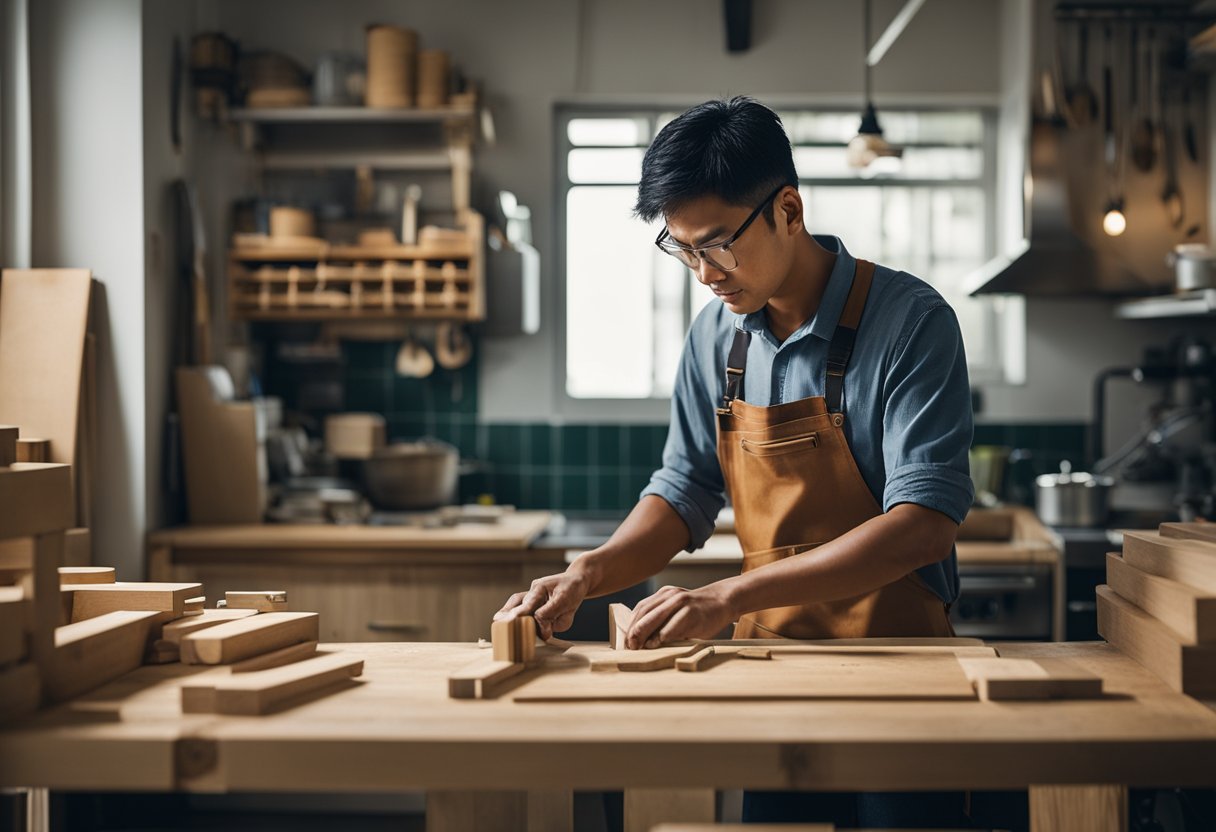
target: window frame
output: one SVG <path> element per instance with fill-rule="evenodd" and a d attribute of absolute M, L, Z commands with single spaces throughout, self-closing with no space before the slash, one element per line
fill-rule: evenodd
<path fill-rule="evenodd" d="M 607 421 L 623 423 L 666 423 L 670 417 L 671 396 L 653 396 L 642 398 L 587 398 L 571 396 L 567 391 L 567 217 L 567 202 L 570 189 L 587 185 L 569 181 L 568 156 L 571 149 L 600 146 L 575 145 L 569 140 L 568 123 L 577 118 L 618 118 L 645 119 L 651 127 L 663 113 L 680 112 L 696 103 L 657 102 L 601 103 L 556 102 L 553 113 L 555 222 L 555 315 L 557 359 L 554 372 L 555 400 L 559 419 L 569 421 Z M 980 186 L 984 191 L 988 220 L 985 224 L 985 250 L 992 256 L 996 252 L 997 234 L 996 222 L 998 187 L 997 155 L 999 106 L 989 100 L 943 103 L 884 105 L 882 111 L 944 112 L 960 110 L 979 111 L 983 125 L 982 151 L 983 167 L 979 177 L 956 180 L 898 179 L 898 187 L 933 187 L 951 184 Z M 1004 314 L 997 312 L 997 304 L 988 304 L 984 329 L 988 354 L 996 357 L 996 362 L 968 367 L 972 386 L 1020 383 L 1016 369 L 1020 358 L 1007 353 L 1025 350 L 1025 320 L 1020 303 L 1008 304 Z M 854 112 L 856 107 L 836 102 L 784 101 L 770 105 L 779 112 L 802 110 L 817 112 Z M 872 185 L 882 181 L 834 177 L 806 177 L 799 175 L 799 187 Z M 689 307 L 690 285 L 684 282 L 684 309 Z M 800 143 L 795 147 L 812 146 L 817 143 Z"/>

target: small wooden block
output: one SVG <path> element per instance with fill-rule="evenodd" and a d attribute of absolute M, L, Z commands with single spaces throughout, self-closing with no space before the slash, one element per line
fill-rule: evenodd
<path fill-rule="evenodd" d="M 17 446 L 19 439 L 19 430 L 18 426 L 0 425 L 0 467 L 8 467 L 17 461 Z"/>
<path fill-rule="evenodd" d="M 768 648 L 754 647 L 744 647 L 736 650 L 733 654 L 740 658 L 754 660 L 772 660 L 772 650 Z"/>
<path fill-rule="evenodd" d="M 1180 635 L 1186 643 L 1192 644 L 1216 641 L 1216 595 L 1207 594 L 1186 584 L 1141 571 L 1116 554 L 1107 554 L 1107 583 L 1118 595 L 1164 623 Z"/>
<path fill-rule="evenodd" d="M 1102 696 L 1102 679 L 1069 663 L 1016 659 L 960 657 L 958 661 L 983 701 L 998 701 L 1097 698 Z"/>
<path fill-rule="evenodd" d="M 1126 563 L 1144 572 L 1188 585 L 1206 594 L 1216 595 L 1216 542 L 1179 538 L 1170 538 L 1154 532 L 1129 532 L 1124 532 L 1123 558 Z"/>
<path fill-rule="evenodd" d="M 231 667 L 231 673 L 239 673 L 252 672 L 281 666 L 311 657 L 316 655 L 317 641 L 306 641 L 234 663 Z"/>
<path fill-rule="evenodd" d="M 183 606 L 183 612 L 188 613 L 197 613 L 202 612 L 205 608 L 206 599 L 204 595 L 192 598 L 186 599 Z"/>
<path fill-rule="evenodd" d="M 319 614 L 311 612 L 277 612 L 273 613 L 259 613 L 245 619 L 223 623 L 186 636 L 181 639 L 183 664 L 227 664 L 302 642 L 319 640 Z"/>
<path fill-rule="evenodd" d="M 533 661 L 535 657 L 536 627 L 534 618 L 529 616 L 519 616 L 514 618 L 491 622 L 491 639 L 493 650 L 494 661 L 525 662 Z"/>
<path fill-rule="evenodd" d="M 302 695 L 327 688 L 361 675 L 363 670 L 363 659 L 340 653 L 320 653 L 313 657 L 284 666 L 231 676 L 217 676 L 182 686 L 182 712 L 191 713 L 207 712 L 201 708 L 210 707 L 214 713 L 234 715 L 257 715 L 266 713 Z M 213 690 L 212 696 L 205 693 L 208 686 Z"/>
<path fill-rule="evenodd" d="M 449 676 L 449 697 L 462 699 L 485 698 L 491 695 L 493 686 L 517 674 L 526 668 L 526 664 L 507 661 L 486 661 L 481 659 Z"/>
<path fill-rule="evenodd" d="M 63 701 L 93 689 L 140 666 L 156 612 L 144 611 L 114 611 L 95 618 L 58 628 L 55 633 L 55 654 L 49 668 L 44 668 L 43 681 L 48 697 L 53 701 Z"/>
<path fill-rule="evenodd" d="M 58 569 L 61 587 L 68 586 L 98 584 L 114 584 L 116 572 L 115 567 L 93 566 L 62 566 Z"/>
<path fill-rule="evenodd" d="M 1097 586 L 1098 632 L 1113 646 L 1159 677 L 1174 690 L 1192 696 L 1210 696 L 1216 694 L 1216 645 L 1185 645 L 1174 631 L 1158 620 L 1122 598 L 1108 586 Z"/>
<path fill-rule="evenodd" d="M 633 612 L 631 608 L 624 604 L 609 604 L 608 609 L 609 624 L 608 628 L 610 645 L 613 650 L 625 650 L 625 640 L 628 630 L 632 622 Z"/>
<path fill-rule="evenodd" d="M 28 606 L 22 587 L 0 587 L 0 667 L 24 659 L 27 651 L 27 641 L 26 636 L 28 617 Z"/>
<path fill-rule="evenodd" d="M 40 676 L 37 667 L 31 663 L 23 663 L 0 669 L 0 724 L 30 713 L 37 709 L 41 701 L 42 691 Z"/>
<path fill-rule="evenodd" d="M 257 615 L 257 611 L 249 610 L 234 610 L 212 609 L 203 611 L 198 615 L 185 617 L 164 625 L 162 632 L 162 638 L 177 644 L 185 636 L 217 625 L 247 618 Z"/>
<path fill-rule="evenodd" d="M 279 590 L 265 590 L 263 591 L 230 591 L 225 593 L 225 607 L 229 609 L 251 609 L 263 612 L 288 612 L 287 592 Z"/>
<path fill-rule="evenodd" d="M 179 644 L 162 639 L 155 639 L 146 647 L 144 658 L 144 664 L 162 664 L 178 662 L 180 658 Z"/>
<path fill-rule="evenodd" d="M 0 538 L 12 538 L 27 537 L 65 530 L 73 525 L 75 507 L 72 493 L 71 466 L 59 464 L 25 463 L 14 462 L 10 467 L 0 467 Z"/>
<path fill-rule="evenodd" d="M 675 666 L 677 670 L 689 672 L 694 672 L 708 668 L 710 659 L 715 655 L 715 647 L 712 645 L 705 647 L 689 656 L 679 658 L 675 660 Z"/>
<path fill-rule="evenodd" d="M 72 621 L 77 622 L 118 610 L 163 611 L 183 612 L 187 598 L 195 597 L 201 590 L 201 583 L 116 582 L 108 584 L 87 584 L 74 587 Z"/>
<path fill-rule="evenodd" d="M 51 463 L 50 440 L 30 438 L 18 438 L 16 445 L 16 462 Z"/>

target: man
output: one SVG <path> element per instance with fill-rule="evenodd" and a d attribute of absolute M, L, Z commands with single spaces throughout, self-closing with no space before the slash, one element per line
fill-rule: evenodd
<path fill-rule="evenodd" d="M 635 214 L 648 222 L 662 215 L 667 224 L 655 243 L 685 264 L 718 296 L 694 321 L 686 341 L 672 402 L 672 421 L 662 463 L 634 509 L 607 543 L 578 557 L 563 574 L 542 578 L 510 598 L 497 617 L 532 614 L 544 636 L 568 628 L 581 601 L 632 586 L 660 571 L 681 549 L 697 550 L 712 532 L 715 519 L 729 493 L 745 558 L 741 575 L 692 590 L 666 586 L 636 606 L 625 644 L 633 650 L 684 639 L 713 637 L 734 621 L 737 638 L 824 638 L 952 635 L 947 611 L 959 588 L 953 541 L 973 497 L 967 457 L 972 435 L 970 393 L 962 341 L 955 314 L 937 292 L 914 276 L 852 258 L 839 239 L 809 235 L 788 139 L 776 114 L 749 98 L 697 105 L 663 128 L 645 155 Z M 787 819 L 797 795 L 749 795 L 754 819 Z M 900 818 L 879 812 L 862 820 Z"/>

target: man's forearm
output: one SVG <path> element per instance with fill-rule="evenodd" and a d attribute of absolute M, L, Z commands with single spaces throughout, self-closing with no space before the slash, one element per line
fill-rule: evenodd
<path fill-rule="evenodd" d="M 842 536 L 815 549 L 717 583 L 716 588 L 725 594 L 737 615 L 785 606 L 837 600 L 870 592 L 895 581 L 917 568 L 948 557 L 957 532 L 957 525 L 946 516 L 920 506 L 904 504 L 859 526 Z"/>
<path fill-rule="evenodd" d="M 689 530 L 684 521 L 666 501 L 654 495 L 647 495 L 636 506 L 608 541 L 597 549 L 581 554 L 569 568 L 585 570 L 591 579 L 591 590 L 587 597 L 598 597 L 630 587 L 656 574 L 689 543 Z"/>

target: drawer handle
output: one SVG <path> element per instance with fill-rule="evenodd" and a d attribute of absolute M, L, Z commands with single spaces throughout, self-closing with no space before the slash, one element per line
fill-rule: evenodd
<path fill-rule="evenodd" d="M 367 630 L 376 631 L 411 632 L 424 633 L 427 629 L 426 625 L 409 622 L 381 621 L 369 621 L 367 624 Z"/>

